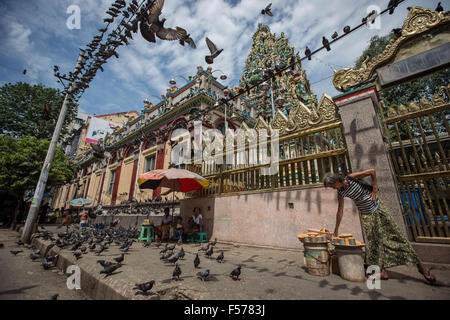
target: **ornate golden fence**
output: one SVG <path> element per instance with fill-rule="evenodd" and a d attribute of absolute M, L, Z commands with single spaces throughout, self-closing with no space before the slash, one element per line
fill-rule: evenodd
<path fill-rule="evenodd" d="M 198 197 L 284 190 L 322 186 L 322 180 L 325 172 L 334 172 L 344 174 L 350 173 L 350 164 L 341 122 L 339 118 L 336 106 L 329 95 L 324 95 L 319 104 L 312 110 L 300 103 L 288 118 L 282 113 L 278 111 L 272 124 L 267 124 L 261 117 L 254 129 L 266 129 L 270 132 L 274 129 L 278 129 L 280 133 L 279 142 L 279 169 L 277 174 L 271 175 L 262 175 L 260 169 L 270 165 L 226 164 L 227 154 L 223 154 L 223 164 L 218 164 L 206 161 L 199 165 L 190 165 L 188 169 L 204 176 L 211 182 L 210 187 L 194 194 Z M 244 152 L 248 160 L 251 148 L 247 142 Z M 236 158 L 243 151 L 236 148 L 233 153 Z M 270 139 L 269 139 L 267 148 L 270 151 Z M 249 129 L 244 124 L 242 129 Z M 257 145 L 257 151 L 262 146 Z"/>
<path fill-rule="evenodd" d="M 410 228 L 415 241 L 450 243 L 449 222 L 450 171 L 449 167 L 450 149 L 450 132 L 449 128 L 450 112 L 450 85 L 440 88 L 440 93 L 433 96 L 432 101 L 423 98 L 420 102 L 411 102 L 408 106 L 400 105 L 397 109 L 390 107 L 387 112 L 387 117 L 383 119 L 385 131 L 393 164 L 397 177 L 400 194 L 405 213 L 404 213 L 406 225 Z"/>

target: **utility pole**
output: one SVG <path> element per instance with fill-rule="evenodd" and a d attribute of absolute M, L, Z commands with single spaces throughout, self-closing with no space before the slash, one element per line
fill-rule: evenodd
<path fill-rule="evenodd" d="M 22 241 L 29 244 L 34 227 L 34 226 L 37 221 L 38 213 L 45 189 L 52 162 L 54 158 L 57 143 L 63 126 L 67 111 L 69 101 L 71 97 L 74 85 L 77 79 L 73 79 L 66 94 L 55 128 L 46 157 L 35 191 L 24 228 L 22 235 Z M 85 61 L 84 51 L 82 49 L 75 69 L 80 69 Z"/>

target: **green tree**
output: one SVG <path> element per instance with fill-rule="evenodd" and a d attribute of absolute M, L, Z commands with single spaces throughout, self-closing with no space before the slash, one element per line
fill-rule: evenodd
<path fill-rule="evenodd" d="M 64 99 L 64 95 L 60 90 L 52 88 L 47 88 L 41 85 L 32 85 L 21 82 L 14 84 L 9 83 L 0 87 L 0 134 L 8 134 L 14 137 L 18 138 L 24 135 L 33 136 L 39 139 L 51 139 Z M 67 115 L 63 127 L 61 137 L 67 133 L 67 125 L 76 117 L 77 105 L 70 101 Z"/>
<path fill-rule="evenodd" d="M 5 191 L 13 192 L 20 196 L 13 218 L 10 222 L 11 226 L 14 227 L 20 209 L 23 204 L 24 197 L 26 190 L 33 190 L 36 186 L 48 149 L 50 142 L 45 139 L 38 139 L 34 137 L 26 136 L 22 136 L 19 140 L 8 135 L 0 135 L 0 190 Z M 73 177 L 74 170 L 67 165 L 68 159 L 61 149 L 57 147 L 45 190 L 62 185 Z"/>
<path fill-rule="evenodd" d="M 447 86 L 450 82 L 450 69 L 446 69 L 406 83 L 401 84 L 385 89 L 380 92 L 380 97 L 384 102 L 387 108 L 392 107 L 396 109 L 402 104 L 407 105 L 412 101 L 419 102 L 423 97 L 431 101 L 433 95 L 439 93 L 440 86 Z M 375 36 L 371 38 L 369 46 L 365 49 L 359 58 L 355 61 L 355 68 L 360 68 L 363 62 L 367 57 L 374 58 L 383 52 L 391 39 L 395 37 L 393 33 L 383 36 Z M 402 140 L 408 139 L 407 131 L 403 123 L 399 123 L 399 127 L 400 135 Z M 411 122 L 409 125 L 414 135 L 419 135 L 419 129 L 415 123 Z M 427 135 L 430 130 L 430 125 L 425 120 L 422 124 Z M 395 140 L 399 139 L 395 130 L 390 126 L 391 135 Z M 442 123 L 443 119 L 438 114 L 436 118 L 437 123 Z M 384 110 L 384 116 L 387 116 L 387 110 Z"/>

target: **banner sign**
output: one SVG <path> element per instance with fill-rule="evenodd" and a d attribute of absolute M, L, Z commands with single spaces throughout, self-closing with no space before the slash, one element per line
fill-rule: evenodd
<path fill-rule="evenodd" d="M 86 143 L 91 143 L 96 144 L 101 140 L 105 138 L 107 133 L 112 134 L 114 130 L 114 128 L 119 127 L 120 127 L 120 125 L 104 120 L 94 117 L 90 119 L 90 121 L 89 128 L 85 139 Z"/>

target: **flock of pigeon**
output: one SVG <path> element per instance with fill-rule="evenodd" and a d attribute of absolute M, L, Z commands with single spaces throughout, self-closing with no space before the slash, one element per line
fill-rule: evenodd
<path fill-rule="evenodd" d="M 50 249 L 55 246 L 62 249 L 69 249 L 77 261 L 89 253 L 99 256 L 112 245 L 117 246 L 122 253 L 117 257 L 113 258 L 114 261 L 100 260 L 95 261 L 103 268 L 98 272 L 105 275 L 104 278 L 112 275 L 122 266 L 125 259 L 125 253 L 131 248 L 139 235 L 139 231 L 136 227 L 131 227 L 127 229 L 110 225 L 108 228 L 100 229 L 93 227 L 81 228 L 77 225 L 73 225 L 73 228 L 67 227 L 64 232 L 57 232 L 56 235 L 42 227 L 32 236 L 32 239 L 39 238 L 48 241 L 52 243 L 47 247 L 46 252 L 42 252 L 33 245 L 24 244 L 20 239 L 17 243 L 18 246 L 22 246 L 27 249 L 32 250 L 28 257 L 33 261 L 40 261 L 41 265 L 44 270 L 50 270 L 56 267 L 59 255 L 49 255 Z M 181 281 L 180 277 L 182 273 L 180 266 L 177 262 L 184 260 L 186 253 L 182 247 L 178 252 L 174 252 L 177 246 L 181 246 L 180 242 L 169 245 L 168 243 L 158 252 L 161 254 L 160 259 L 164 264 L 171 264 L 175 267 L 172 273 L 172 281 L 176 282 Z M 204 256 L 210 259 L 212 258 L 217 239 L 200 248 L 193 261 L 194 268 L 198 269 L 200 265 L 200 258 L 199 253 L 204 252 Z M 148 295 L 150 291 L 153 287 L 156 281 L 152 280 L 144 283 L 136 284 L 133 289 L 137 290 L 136 294 Z M 196 277 L 204 282 L 207 281 L 210 275 L 210 269 L 197 272 Z M 141 243 L 144 248 L 160 249 L 163 243 L 159 242 L 153 243 L 150 241 Z M 242 265 L 238 265 L 229 275 L 234 280 L 240 280 L 241 269 Z M 222 250 L 215 259 L 219 263 L 224 262 L 224 253 Z M 21 250 L 9 250 L 15 256 L 25 251 Z M 50 299 L 53 300 L 57 299 L 57 294 Z"/>

